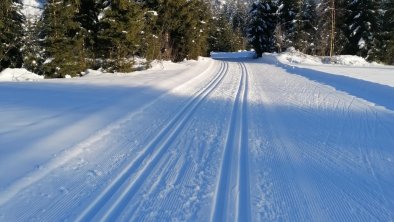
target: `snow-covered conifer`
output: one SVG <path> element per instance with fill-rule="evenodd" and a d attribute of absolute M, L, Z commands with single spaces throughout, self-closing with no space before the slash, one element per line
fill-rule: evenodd
<path fill-rule="evenodd" d="M 378 0 L 348 0 L 345 15 L 345 23 L 344 25 L 346 37 L 348 38 L 348 42 L 345 53 L 364 57 L 368 59 L 372 59 L 371 55 L 372 56 L 377 46 L 376 43 L 377 39 L 376 38 L 379 31 L 379 26 L 378 21 L 379 13 L 378 9 L 379 5 Z"/>
<path fill-rule="evenodd" d="M 13 68 L 17 68 L 22 66 L 23 60 L 21 51 L 23 34 L 23 27 L 22 27 L 25 17 L 20 13 L 21 5 L 19 0 L 1 0 L 0 3 L 0 71 L 4 69 L 9 67 Z"/>
<path fill-rule="evenodd" d="M 275 51 L 275 40 L 274 31 L 277 24 L 277 7 L 275 3 L 269 0 L 260 0 L 252 4 L 250 14 L 250 18 L 248 26 L 248 39 L 250 43 L 256 52 L 257 56 L 261 56 L 263 52 L 271 52 Z"/>

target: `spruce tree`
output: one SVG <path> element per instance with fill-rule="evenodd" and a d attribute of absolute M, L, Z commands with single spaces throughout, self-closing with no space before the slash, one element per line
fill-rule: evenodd
<path fill-rule="evenodd" d="M 132 57 L 136 55 L 140 48 L 141 33 L 142 33 L 144 25 L 144 13 L 141 6 L 137 2 L 126 0 L 119 0 L 107 1 L 105 0 L 101 2 L 102 13 L 99 18 L 99 28 L 97 40 L 98 50 L 99 56 L 105 61 L 102 68 L 112 72 L 128 72 L 132 71 L 134 61 Z"/>
<path fill-rule="evenodd" d="M 82 0 L 80 2 L 78 11 L 75 16 L 74 21 L 79 22 L 81 30 L 84 30 L 80 33 L 83 39 L 85 51 L 85 55 L 87 58 L 87 62 L 90 68 L 99 68 L 101 64 L 100 65 L 97 59 L 98 57 L 97 47 L 98 48 L 97 42 L 99 27 L 99 22 L 98 18 L 101 11 L 100 5 L 98 0 Z"/>
<path fill-rule="evenodd" d="M 31 18 L 26 20 L 24 27 L 23 47 L 21 49 L 23 56 L 23 67 L 32 72 L 38 74 L 43 74 L 42 66 L 44 61 L 42 56 L 43 54 L 43 49 L 41 45 L 40 34 L 42 26 L 39 20 L 33 19 Z"/>
<path fill-rule="evenodd" d="M 330 6 L 330 1 L 332 0 L 322 0 L 318 5 L 316 8 L 317 17 L 319 18 L 317 23 L 316 32 L 315 44 L 316 46 L 316 54 L 320 56 L 325 56 L 329 54 L 329 50 L 331 30 L 331 11 L 329 10 Z"/>
<path fill-rule="evenodd" d="M 212 19 L 209 38 L 208 37 L 209 45 L 209 51 L 220 51 L 227 52 L 236 50 L 234 40 L 233 30 L 231 27 L 231 25 L 227 19 L 223 14 L 219 14 Z"/>
<path fill-rule="evenodd" d="M 283 42 L 281 45 L 282 49 L 278 49 L 281 51 L 285 50 L 287 48 L 295 45 L 294 43 L 297 37 L 297 27 L 296 29 L 297 22 L 296 18 L 299 12 L 299 4 L 298 0 L 281 0 L 277 3 L 279 4 L 278 9 L 278 26 L 279 24 L 278 30 L 280 27 L 280 32 L 282 35 Z"/>
<path fill-rule="evenodd" d="M 148 63 L 153 60 L 156 59 L 161 59 L 161 42 L 159 37 L 160 35 L 160 31 L 157 26 L 157 21 L 159 16 L 157 12 L 153 10 L 148 9 L 145 13 L 144 18 L 144 28 L 141 34 L 141 45 L 140 52 L 141 56 L 147 59 Z"/>
<path fill-rule="evenodd" d="M 357 55 L 366 58 L 370 60 L 373 59 L 376 47 L 377 47 L 377 40 L 376 38 L 379 31 L 378 18 L 378 9 L 379 5 L 376 0 L 360 0 L 356 1 L 352 0 L 348 0 L 347 4 L 345 17 L 344 30 L 348 39 L 348 43 L 346 47 L 345 52 L 347 54 Z"/>
<path fill-rule="evenodd" d="M 188 9 L 190 18 L 185 25 L 186 37 L 188 42 L 186 46 L 184 58 L 189 59 L 197 59 L 201 55 L 205 56 L 207 51 L 208 45 L 207 39 L 209 34 L 209 27 L 207 23 L 209 21 L 209 17 L 211 17 L 208 4 L 201 0 L 194 0 L 189 2 Z M 183 60 L 183 57 L 181 57 L 180 60 Z"/>
<path fill-rule="evenodd" d="M 145 2 L 149 9 L 157 12 L 158 16 L 155 30 L 156 29 L 159 34 L 160 46 L 160 57 L 164 59 L 169 59 L 176 62 L 186 59 L 193 59 L 197 58 L 197 55 L 203 55 L 207 50 L 208 23 L 210 11 L 208 5 L 202 0 L 150 0 Z"/>
<path fill-rule="evenodd" d="M 346 10 L 345 11 L 346 4 L 347 6 L 346 0 L 334 0 L 334 4 L 335 8 L 332 8 L 333 4 L 333 0 L 323 0 L 316 6 L 316 12 L 318 20 L 316 26 L 315 38 L 316 54 L 320 56 L 328 56 L 330 53 L 330 47 L 332 31 L 332 13 L 334 9 L 335 15 L 334 40 L 334 54 L 341 54 L 347 44 L 348 40 L 345 35 L 343 30 Z"/>
<path fill-rule="evenodd" d="M 23 28 L 24 16 L 20 12 L 20 1 L 16 0 L 2 0 L 0 3 L 0 67 L 0 71 L 6 68 L 19 68 L 22 66 L 23 60 L 21 51 L 23 34 Z"/>
<path fill-rule="evenodd" d="M 176 19 L 172 22 L 174 22 L 174 29 L 170 30 L 171 59 L 176 62 L 185 59 L 196 59 L 200 55 L 206 52 L 207 48 L 206 47 L 207 43 L 206 40 L 208 33 L 208 28 L 205 23 L 208 17 L 206 13 L 208 12 L 208 8 L 204 2 L 200 0 L 195 0 L 185 1 L 181 0 L 179 6 L 178 14 L 172 16 Z"/>
<path fill-rule="evenodd" d="M 387 64 L 389 64 L 394 65 L 394 0 L 385 0 L 382 4 L 381 12 L 383 13 L 381 17 L 382 28 L 382 32 L 380 36 L 382 43 L 381 52 L 379 58 L 379 60 Z"/>
<path fill-rule="evenodd" d="M 83 30 L 80 25 L 75 19 L 75 17 L 78 12 L 80 2 L 76 0 L 49 0 L 46 5 L 43 13 L 42 28 L 41 34 L 43 39 L 44 57 L 45 61 L 43 65 L 43 74 L 48 77 L 52 77 L 59 78 L 64 77 L 67 75 L 76 76 L 80 74 L 86 67 L 85 53 L 84 46 Z"/>
<path fill-rule="evenodd" d="M 256 52 L 257 56 L 261 57 L 263 52 L 275 52 L 275 40 L 274 31 L 277 24 L 277 8 L 274 2 L 267 0 L 260 0 L 252 4 L 250 14 L 250 18 L 248 28 L 248 38 L 250 43 Z"/>
<path fill-rule="evenodd" d="M 297 21 L 296 31 L 295 47 L 300 51 L 304 53 L 311 54 L 315 54 L 316 50 L 316 32 L 317 26 L 316 28 L 317 23 L 316 4 L 314 0 L 303 0 L 299 12 L 296 17 Z"/>

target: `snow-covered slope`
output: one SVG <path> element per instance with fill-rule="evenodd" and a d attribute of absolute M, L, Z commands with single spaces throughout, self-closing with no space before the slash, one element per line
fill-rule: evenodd
<path fill-rule="evenodd" d="M 394 87 L 346 76 L 319 71 L 312 66 L 301 67 L 280 63 L 275 55 L 268 55 L 260 59 L 222 59 L 218 61 L 207 59 L 175 65 L 170 68 L 158 66 L 154 69 L 125 75 L 109 75 L 90 71 L 86 77 L 62 80 L 44 80 L 37 82 L 0 83 L 0 221 L 393 221 L 394 215 Z M 390 67 L 382 67 L 389 75 L 394 70 Z"/>

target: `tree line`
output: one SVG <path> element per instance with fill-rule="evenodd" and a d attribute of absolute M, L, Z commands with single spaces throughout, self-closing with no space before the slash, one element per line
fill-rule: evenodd
<path fill-rule="evenodd" d="M 26 18 L 21 12 L 23 6 L 21 0 L 1 0 L 0 5 L 0 71 L 6 68 L 25 68 L 35 73 L 51 78 L 63 77 L 67 75 L 76 76 L 87 69 L 101 69 L 108 72 L 128 72 L 134 70 L 135 57 L 145 58 L 148 62 L 157 59 L 171 60 L 176 62 L 208 55 L 210 51 L 234 51 L 253 48 L 260 57 L 263 52 L 280 52 L 289 47 L 293 47 L 307 54 L 325 56 L 331 53 L 358 55 L 369 60 L 394 64 L 394 0 L 258 0 L 253 3 L 247 3 L 239 1 L 229 1 L 224 4 L 219 1 L 213 3 L 206 0 L 49 0 L 45 2 L 42 15 L 37 19 Z"/>
<path fill-rule="evenodd" d="M 247 34 L 253 47 L 259 56 L 263 52 L 279 52 L 289 47 L 294 47 L 302 52 L 312 55 L 326 56 L 332 54 L 340 54 L 357 55 L 365 58 L 370 61 L 383 62 L 387 64 L 394 64 L 394 0 L 323 0 L 319 1 L 311 0 L 258 0 L 252 4 L 250 12 L 250 19 L 248 26 Z"/>
<path fill-rule="evenodd" d="M 149 61 L 156 59 L 165 59 L 177 62 L 186 59 L 195 59 L 201 55 L 207 55 L 208 49 L 208 37 L 210 30 L 211 9 L 209 4 L 202 0 L 144 0 L 140 1 L 120 0 L 49 0 L 45 3 L 42 15 L 38 20 L 25 19 L 21 12 L 22 5 L 20 0 L 2 0 L 0 4 L 1 11 L 0 18 L 1 43 L 0 50 L 0 69 L 22 67 L 39 74 L 54 78 L 69 75 L 76 76 L 88 68 L 96 69 L 100 68 L 109 72 L 128 72 L 134 70 L 134 57 L 140 57 L 145 58 Z"/>

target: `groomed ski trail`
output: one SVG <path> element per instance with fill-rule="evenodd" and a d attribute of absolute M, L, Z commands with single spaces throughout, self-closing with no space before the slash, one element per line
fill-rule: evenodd
<path fill-rule="evenodd" d="M 177 76 L 169 75 L 170 90 L 164 90 L 155 83 L 155 75 L 137 77 L 148 85 L 144 91 L 125 98 L 122 103 L 137 103 L 132 99 L 141 96 L 146 98 L 125 112 L 124 116 L 85 140 L 58 155 L 35 171 L 0 192 L 0 221 L 239 221 L 394 221 L 394 110 L 377 105 L 365 98 L 360 98 L 327 81 L 319 82 L 319 78 L 306 78 L 315 74 L 311 70 L 307 76 L 299 74 L 268 57 L 260 60 L 236 59 L 214 60 L 192 71 L 184 71 Z M 167 79 L 158 72 L 158 79 Z"/>
<path fill-rule="evenodd" d="M 239 63 L 241 71 L 241 77 L 239 86 L 233 107 L 231 120 L 228 132 L 227 141 L 223 154 L 218 180 L 218 184 L 215 192 L 214 205 L 212 213 L 211 221 L 232 221 L 234 218 L 237 221 L 249 221 L 250 219 L 249 187 L 248 136 L 247 100 L 248 88 L 248 76 L 247 69 L 244 63 Z"/>
<path fill-rule="evenodd" d="M 124 169 L 102 193 L 93 202 L 77 219 L 77 221 L 89 221 L 93 220 L 106 221 L 114 221 L 121 213 L 123 209 L 151 172 L 158 162 L 158 160 L 173 142 L 174 139 L 198 106 L 217 86 L 221 82 L 228 70 L 228 64 L 222 61 L 220 70 L 214 79 L 209 83 L 207 87 L 200 91 L 193 99 L 189 100 L 185 106 L 175 116 L 152 141 L 147 147 L 143 149 L 141 153 L 127 166 Z M 114 195 L 116 200 L 111 201 L 111 205 L 104 209 L 105 214 L 99 216 L 96 220 L 95 217 L 99 210 L 103 208 L 106 204 Z M 127 181 L 134 173 L 136 175 L 133 181 Z"/>

